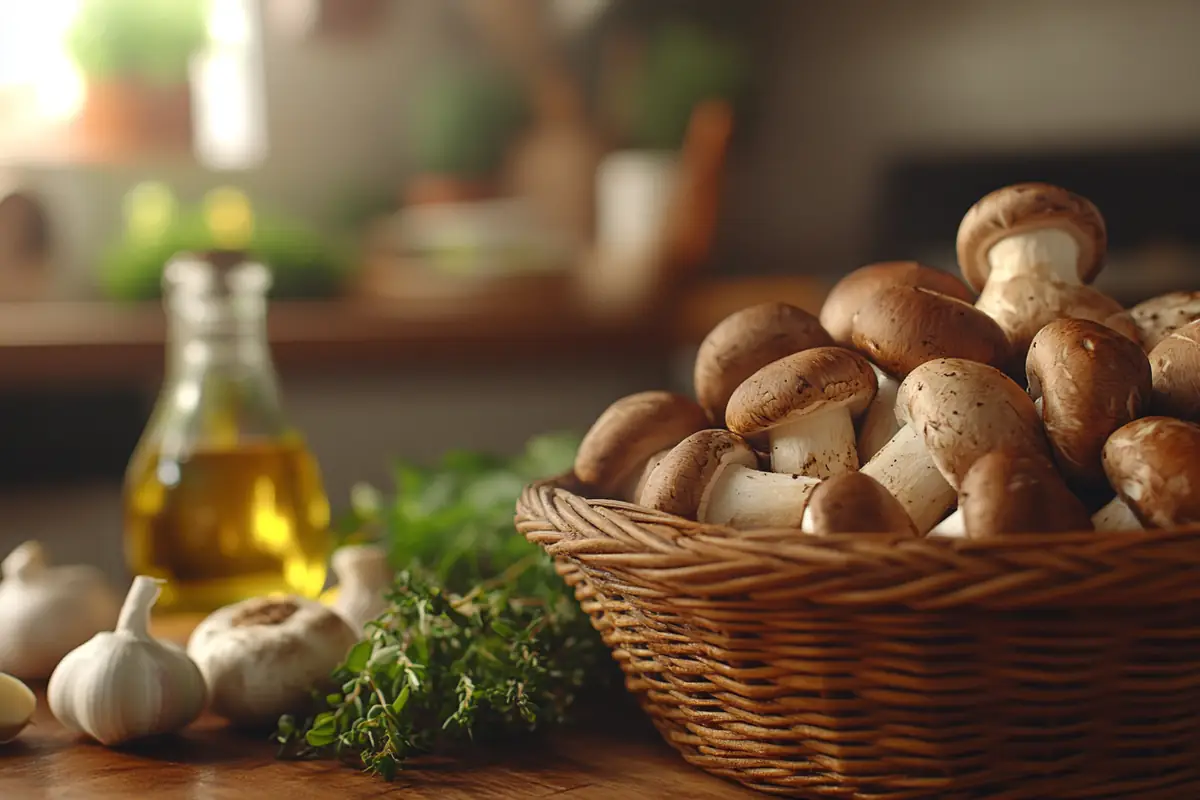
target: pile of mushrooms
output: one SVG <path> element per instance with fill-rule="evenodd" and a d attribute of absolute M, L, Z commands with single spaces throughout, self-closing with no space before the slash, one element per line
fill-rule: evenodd
<path fill-rule="evenodd" d="M 966 212 L 957 234 L 957 256 L 963 279 L 912 261 L 876 263 L 850 272 L 830 291 L 818 316 L 777 301 L 740 310 L 719 323 L 699 346 L 694 367 L 694 399 L 668 391 L 647 391 L 620 399 L 606 410 L 587 433 L 578 452 L 574 471 L 593 496 L 619 500 L 704 523 L 744 529 L 784 526 L 819 536 L 842 533 L 981 538 L 1006 534 L 1136 530 L 1200 524 L 1200 292 L 1173 292 L 1126 309 L 1090 285 L 1103 267 L 1107 240 L 1104 218 L 1090 201 L 1057 186 L 1029 182 L 991 192 Z"/>

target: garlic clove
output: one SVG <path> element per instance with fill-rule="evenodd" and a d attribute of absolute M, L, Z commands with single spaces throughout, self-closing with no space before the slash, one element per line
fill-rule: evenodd
<path fill-rule="evenodd" d="M 27 541 L 12 551 L 0 565 L 0 671 L 23 680 L 45 680 L 66 654 L 100 631 L 110 630 L 116 623 L 120 602 L 101 572 L 93 567 L 84 565 L 54 566 L 49 564 L 42 546 L 38 541 Z"/>
<path fill-rule="evenodd" d="M 212 712 L 240 726 L 273 725 L 281 714 L 302 710 L 310 703 L 312 688 L 324 682 L 358 640 L 358 632 L 336 612 L 316 601 L 295 596 L 270 596 L 250 599 L 218 609 L 199 624 L 188 641 L 187 651 L 206 679 Z"/>
<path fill-rule="evenodd" d="M 139 575 L 130 588 L 114 631 L 100 633 L 65 656 L 51 675 L 47 690 L 50 711 L 67 728 L 87 734 L 107 747 L 179 730 L 201 715 L 207 698 L 203 675 L 182 649 L 173 644 L 158 641 L 149 635 L 149 614 L 160 593 L 160 581 Z"/>
<path fill-rule="evenodd" d="M 366 623 L 376 618 L 387 608 L 386 593 L 392 582 L 392 571 L 388 563 L 386 550 L 377 545 L 346 545 L 335 551 L 331 560 L 332 569 L 338 580 L 338 592 L 329 605 L 360 632 Z"/>
<path fill-rule="evenodd" d="M 37 705 L 36 697 L 32 690 L 18 679 L 8 674 L 0 673 L 0 745 L 14 740 L 29 723 L 32 718 Z"/>

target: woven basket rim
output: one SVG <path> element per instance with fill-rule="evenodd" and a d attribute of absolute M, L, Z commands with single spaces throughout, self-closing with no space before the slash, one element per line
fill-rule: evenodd
<path fill-rule="evenodd" d="M 1173 606 L 1200 600 L 1200 527 L 1130 532 L 1007 535 L 981 540 L 940 537 L 910 538 L 877 534 L 824 536 L 800 535 L 793 529 L 738 530 L 695 522 L 621 501 L 588 498 L 581 483 L 570 474 L 527 485 L 517 504 L 517 528 L 552 555 L 571 560 L 589 574 L 614 580 L 641 592 L 707 600 L 756 598 L 766 606 L 800 602 L 861 606 L 903 606 L 917 608 L 989 607 L 1009 609 Z"/>

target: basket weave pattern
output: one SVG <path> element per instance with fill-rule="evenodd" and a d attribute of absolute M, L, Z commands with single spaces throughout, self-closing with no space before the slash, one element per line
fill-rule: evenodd
<path fill-rule="evenodd" d="M 626 683 L 666 740 L 692 764 L 764 792 L 791 796 L 889 800 L 1128 798 L 1178 800 L 1200 797 L 1200 531 L 1008 537 L 982 542 L 931 539 L 897 540 L 875 536 L 803 537 L 791 530 L 736 531 L 700 524 L 615 501 L 588 500 L 570 477 L 527 487 L 518 504 L 517 529 L 551 553 L 625 673 Z"/>

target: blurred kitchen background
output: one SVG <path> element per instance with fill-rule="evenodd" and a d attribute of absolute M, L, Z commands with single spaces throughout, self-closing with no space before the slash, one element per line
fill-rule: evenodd
<path fill-rule="evenodd" d="M 1173 288 L 1200 288 L 1200 220 L 1193 197 L 1200 182 L 1200 4 L 1189 0 L 944 0 L 804 2 L 775 0 L 0 0 L 0 553 L 28 537 L 120 571 L 121 479 L 162 379 L 164 323 L 158 296 L 162 263 L 174 251 L 209 248 L 223 208 L 253 209 L 252 251 L 270 265 L 276 280 L 269 328 L 289 414 L 318 454 L 335 507 L 361 479 L 384 482 L 391 457 L 427 460 L 452 447 L 509 452 L 539 430 L 585 427 L 615 397 L 654 386 L 689 390 L 691 348 L 728 311 L 767 299 L 784 299 L 816 311 L 826 287 L 847 270 L 873 260 L 913 258 L 954 271 L 953 238 L 962 212 L 984 192 L 1021 179 L 1061 183 L 1094 199 L 1110 222 L 1110 262 L 1097 285 L 1128 304 Z"/>

